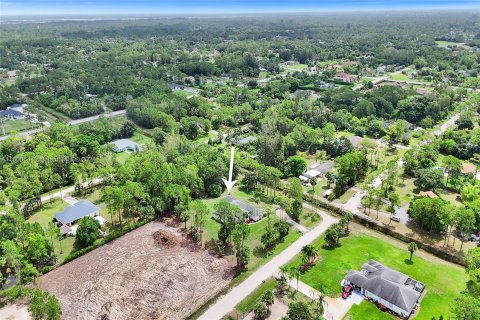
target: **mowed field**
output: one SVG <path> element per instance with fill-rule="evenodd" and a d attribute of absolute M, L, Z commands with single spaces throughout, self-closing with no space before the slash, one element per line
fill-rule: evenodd
<path fill-rule="evenodd" d="M 216 258 L 207 251 L 199 248 L 182 234 L 178 226 L 167 225 L 162 222 L 151 222 L 41 277 L 41 288 L 53 294 L 59 299 L 62 309 L 62 319 L 100 319 L 104 320 L 141 319 L 183 319 L 228 285 L 233 276 L 234 263 L 228 260 Z M 153 234 L 159 230 L 166 231 L 175 237 L 177 244 L 169 247 L 159 245 L 154 241 Z"/>

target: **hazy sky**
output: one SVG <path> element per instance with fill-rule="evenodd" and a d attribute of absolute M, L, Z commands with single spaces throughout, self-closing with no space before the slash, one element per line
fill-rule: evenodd
<path fill-rule="evenodd" d="M 346 10 L 397 9 L 426 8 L 432 9 L 439 8 L 475 8 L 480 9 L 480 0 L 386 0 L 382 1 L 376 0 L 179 0 L 175 1 L 169 0 L 0 0 L 0 15 L 45 14 L 104 14 L 108 13 L 135 14 L 190 13 L 224 13 L 247 12 L 278 11 L 286 12 L 299 11 Z"/>

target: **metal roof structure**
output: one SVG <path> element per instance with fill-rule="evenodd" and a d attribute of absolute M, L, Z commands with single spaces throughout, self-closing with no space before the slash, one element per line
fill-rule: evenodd
<path fill-rule="evenodd" d="M 56 220 L 63 224 L 63 225 L 71 223 L 80 219 L 88 215 L 92 216 L 93 213 L 100 211 L 98 207 L 88 200 L 85 199 L 78 202 L 73 205 L 69 205 L 62 211 L 56 214 L 55 215 Z"/>

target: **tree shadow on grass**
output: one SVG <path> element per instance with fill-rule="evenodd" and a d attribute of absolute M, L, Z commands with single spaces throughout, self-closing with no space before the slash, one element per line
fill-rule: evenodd
<path fill-rule="evenodd" d="M 263 258 L 267 257 L 268 253 L 263 247 L 264 246 L 256 246 L 253 251 L 253 255 L 258 258 Z"/>
<path fill-rule="evenodd" d="M 415 263 L 412 261 L 409 260 L 411 259 L 406 259 L 405 258 L 404 263 L 408 265 L 412 265 Z"/>

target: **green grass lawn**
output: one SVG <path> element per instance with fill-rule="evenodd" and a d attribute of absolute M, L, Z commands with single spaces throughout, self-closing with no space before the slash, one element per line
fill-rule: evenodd
<path fill-rule="evenodd" d="M 435 41 L 436 44 L 440 46 L 454 46 L 458 44 L 459 43 L 448 41 L 443 41 L 439 40 L 441 41 Z"/>
<path fill-rule="evenodd" d="M 413 200 L 414 196 L 418 193 L 414 184 L 415 179 L 413 178 L 407 178 L 403 179 L 401 176 L 398 180 L 398 184 L 396 186 L 396 191 L 398 194 L 400 198 L 400 206 L 404 206 L 408 203 Z"/>
<path fill-rule="evenodd" d="M 248 245 L 251 250 L 251 255 L 247 270 L 233 281 L 240 281 L 236 279 L 244 279 L 260 266 L 265 263 L 278 253 L 282 251 L 301 236 L 300 232 L 293 228 L 291 228 L 289 233 L 282 243 L 279 243 L 275 249 L 268 253 L 263 251 L 261 241 L 261 236 L 265 233 L 265 229 L 268 223 L 267 219 L 263 218 L 260 222 L 249 224 L 250 233 L 249 234 Z M 253 193 L 246 192 L 238 189 L 238 187 L 234 187 L 232 190 L 231 195 L 238 199 L 240 199 L 260 208 L 264 209 L 270 205 L 268 203 L 262 202 L 255 204 L 254 200 Z M 218 238 L 218 232 L 221 226 L 212 218 L 208 218 L 205 225 L 203 237 L 207 241 Z M 215 204 L 225 197 L 227 193 L 217 198 L 203 200 L 213 213 Z M 270 217 L 270 225 L 280 220 L 274 213 Z"/>
<path fill-rule="evenodd" d="M 306 64 L 294 64 L 296 65 L 288 66 L 284 66 L 284 69 L 287 71 L 301 71 L 307 69 L 308 65 Z"/>
<path fill-rule="evenodd" d="M 236 306 L 235 309 L 242 313 L 250 312 L 253 308 L 257 301 L 259 301 L 264 292 L 268 291 L 269 290 L 274 290 L 278 282 L 273 278 L 270 278 L 264 282 L 259 286 L 249 295 Z"/>
<path fill-rule="evenodd" d="M 57 198 L 52 202 L 44 204 L 41 209 L 36 212 L 28 218 L 27 222 L 32 223 L 38 222 L 42 227 L 42 228 L 46 228 L 49 222 L 52 222 L 55 214 L 63 210 L 68 204 L 61 200 Z M 75 237 L 69 236 L 61 240 L 61 245 L 58 240 L 54 239 L 53 242 L 54 247 L 54 251 L 57 256 L 57 263 L 60 263 L 64 261 L 65 257 L 69 255 L 74 249 Z"/>
<path fill-rule="evenodd" d="M 153 139 L 143 134 L 139 131 L 136 131 L 132 137 L 130 139 L 135 142 L 139 144 L 143 144 L 145 145 L 153 143 Z"/>
<path fill-rule="evenodd" d="M 457 295 L 465 288 L 465 284 L 468 278 L 463 268 L 455 265 L 430 261 L 418 256 L 414 256 L 412 265 L 408 260 L 409 256 L 408 252 L 378 238 L 359 233 L 341 239 L 341 246 L 332 250 L 321 248 L 324 241 L 323 237 L 315 241 L 315 246 L 319 248 L 319 261 L 310 269 L 300 276 L 300 280 L 318 290 L 322 288 L 328 296 L 338 297 L 341 292 L 340 282 L 351 269 L 359 270 L 363 264 L 370 259 L 374 259 L 390 267 L 406 274 L 426 285 L 426 294 L 421 302 L 420 311 L 416 319 L 430 319 L 434 316 L 449 316 L 449 307 Z M 363 303 L 352 311 L 356 319 L 367 319 L 360 316 L 368 313 L 371 305 Z M 302 259 L 298 256 L 289 265 L 300 266 Z"/>
<path fill-rule="evenodd" d="M 62 263 L 69 254 L 74 250 L 75 245 L 75 237 L 73 236 L 69 236 L 61 240 L 61 245 L 58 240 L 54 240 L 53 242 L 54 246 L 54 251 L 57 256 L 57 264 Z"/>
<path fill-rule="evenodd" d="M 5 134 L 9 134 L 15 131 L 15 132 L 19 132 L 27 130 L 34 129 L 40 127 L 40 125 L 38 124 L 31 123 L 29 120 L 25 119 L 21 119 L 17 120 L 7 120 L 3 122 L 3 127 L 5 131 Z"/>
<path fill-rule="evenodd" d="M 313 315 L 313 302 L 311 298 L 303 294 L 292 289 L 286 292 L 282 296 L 277 290 L 277 286 L 278 282 L 274 278 L 270 278 L 264 282 L 259 286 L 249 295 L 236 306 L 234 312 L 229 314 L 236 320 L 238 315 L 240 317 L 245 315 L 252 311 L 255 305 L 260 299 L 264 292 L 271 290 L 273 291 L 277 298 L 281 297 L 284 303 L 288 305 L 293 302 L 301 301 L 307 304 L 310 308 Z"/>
<path fill-rule="evenodd" d="M 406 81 L 411 80 L 408 76 L 402 73 L 398 74 L 395 74 L 390 76 L 391 79 L 399 81 Z"/>
<path fill-rule="evenodd" d="M 52 222 L 55 214 L 63 210 L 68 204 L 57 198 L 54 201 L 44 204 L 41 209 L 33 213 L 27 220 L 27 222 L 32 223 L 38 222 L 43 228 L 47 227 L 48 222 Z"/>
<path fill-rule="evenodd" d="M 347 203 L 350 199 L 355 193 L 355 191 L 349 190 L 348 190 L 346 192 L 337 199 L 335 201 L 343 204 Z"/>
<path fill-rule="evenodd" d="M 121 152 L 119 153 L 115 153 L 115 157 L 116 159 L 120 164 L 124 164 L 128 158 L 134 154 L 135 153 L 125 152 Z"/>
<path fill-rule="evenodd" d="M 360 305 L 353 305 L 346 316 L 345 315 L 344 320 L 362 320 L 366 319 L 373 320 L 392 320 L 397 319 L 389 314 L 380 310 L 373 304 L 367 301 L 363 301 Z"/>

